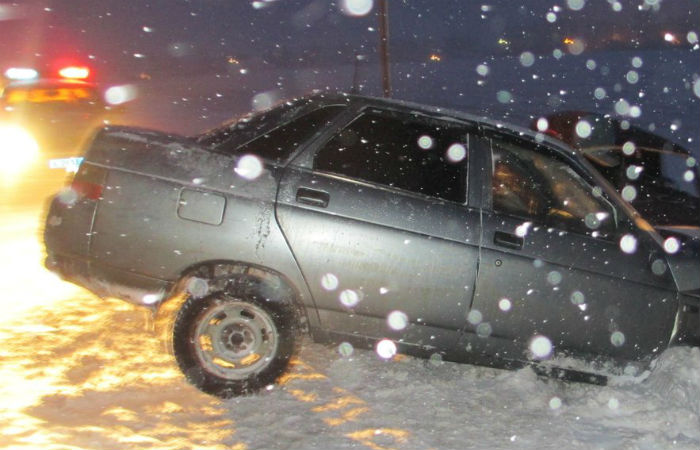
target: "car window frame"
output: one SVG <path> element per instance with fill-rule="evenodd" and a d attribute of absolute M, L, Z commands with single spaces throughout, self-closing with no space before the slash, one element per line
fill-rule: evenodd
<path fill-rule="evenodd" d="M 481 207 L 491 214 L 504 216 L 532 222 L 535 225 L 555 229 L 560 231 L 612 242 L 617 241 L 620 237 L 636 228 L 633 220 L 626 220 L 626 210 L 617 202 L 613 199 L 595 176 L 587 171 L 585 166 L 591 164 L 584 160 L 582 164 L 574 155 L 569 155 L 540 141 L 530 141 L 520 136 L 511 136 L 504 134 L 489 132 L 484 135 L 488 144 L 485 149 L 485 156 L 482 160 L 483 193 Z M 494 143 L 499 141 L 522 147 L 530 151 L 555 159 L 564 164 L 574 172 L 590 189 L 590 195 L 605 205 L 611 213 L 614 229 L 599 234 L 594 230 L 583 232 L 579 229 L 565 227 L 546 221 L 539 221 L 534 217 L 516 215 L 506 212 L 495 211 L 493 207 L 493 194 L 492 189 L 493 175 L 492 171 Z M 600 193 L 596 197 L 593 193 L 593 189 L 599 189 Z M 601 176 L 601 180 L 605 183 L 608 182 Z"/>
<path fill-rule="evenodd" d="M 293 118 L 274 127 L 241 144 L 235 148 L 235 154 L 239 155 L 248 154 L 252 154 L 270 163 L 277 165 L 284 165 L 293 158 L 298 153 L 299 149 L 319 135 L 323 129 L 333 122 L 346 111 L 342 110 L 348 106 L 344 104 L 327 104 L 312 108 L 297 115 Z M 305 119 L 310 115 L 323 110 L 327 110 L 333 108 L 338 108 L 338 110 L 327 123 L 320 126 L 304 139 L 300 140 L 292 151 L 286 157 L 278 159 L 273 159 L 262 156 L 256 153 L 242 150 L 245 147 L 249 147 L 269 135 L 278 133 L 282 128 L 286 127 L 295 122 Z"/>
<path fill-rule="evenodd" d="M 233 139 L 230 135 L 217 145 L 209 144 L 202 144 L 208 151 L 234 158 L 248 154 L 252 154 L 258 157 L 266 163 L 278 167 L 284 167 L 291 163 L 310 145 L 326 133 L 328 129 L 334 129 L 337 124 L 344 123 L 343 119 L 352 108 L 348 103 L 337 101 L 325 103 L 313 103 L 304 99 L 305 103 L 301 105 L 292 105 L 280 104 L 276 108 L 287 108 L 286 112 L 282 112 L 282 116 L 287 115 L 292 116 L 280 122 L 275 126 L 266 129 L 253 137 L 241 142 L 230 151 L 221 150 L 220 147 Z M 321 109 L 338 107 L 344 109 L 338 111 L 332 119 L 325 125 L 318 128 L 307 138 L 299 142 L 295 149 L 283 159 L 276 160 L 262 157 L 253 153 L 240 152 L 236 151 L 262 138 L 266 135 L 276 131 Z M 222 133 L 235 131 L 236 124 L 247 119 L 247 115 L 225 123 L 196 137 L 198 142 L 207 135 L 211 135 L 209 139 L 213 137 L 214 133 Z M 258 114 L 266 114 L 275 109 L 274 107 Z"/>
<path fill-rule="evenodd" d="M 470 203 L 470 193 L 472 189 L 472 182 L 474 162 L 470 160 L 474 157 L 473 142 L 477 141 L 480 136 L 477 125 L 470 122 L 451 117 L 433 115 L 422 111 L 410 110 L 388 106 L 379 106 L 371 104 L 366 104 L 357 108 L 349 109 L 340 115 L 344 120 L 326 133 L 315 143 L 313 152 L 303 159 L 300 155 L 299 160 L 292 160 L 292 164 L 301 163 L 317 174 L 328 177 L 351 181 L 357 184 L 422 199 L 426 199 L 437 202 L 444 202 L 467 207 Z M 384 184 L 335 172 L 317 169 L 315 163 L 316 158 L 327 144 L 359 118 L 368 113 L 374 113 L 407 116 L 423 121 L 435 121 L 442 122 L 450 126 L 463 128 L 465 138 L 464 142 L 467 147 L 467 155 L 461 164 L 465 164 L 463 185 L 465 190 L 463 202 L 459 202 L 435 196 Z"/>

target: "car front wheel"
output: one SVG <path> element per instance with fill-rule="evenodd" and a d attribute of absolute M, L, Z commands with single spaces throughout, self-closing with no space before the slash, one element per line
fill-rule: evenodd
<path fill-rule="evenodd" d="M 224 398 L 251 393 L 275 382 L 276 378 L 284 372 L 295 348 L 295 334 L 289 306 L 281 302 L 270 301 L 254 295 L 238 295 L 220 292 L 205 298 L 189 298 L 183 305 L 176 318 L 173 331 L 173 348 L 178 364 L 188 380 L 203 392 Z"/>

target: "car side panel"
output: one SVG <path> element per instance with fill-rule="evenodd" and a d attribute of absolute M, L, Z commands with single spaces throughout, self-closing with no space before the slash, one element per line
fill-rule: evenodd
<path fill-rule="evenodd" d="M 410 321 L 419 325 L 406 331 L 404 338 L 427 345 L 433 345 L 421 332 L 421 324 L 455 332 L 464 327 L 466 309 L 471 300 L 475 280 L 478 249 L 478 214 L 469 212 L 465 206 L 425 199 L 420 199 L 330 176 L 317 175 L 305 169 L 291 169 L 282 184 L 277 214 L 282 228 L 299 263 L 323 317 L 337 319 L 342 312 L 348 319 L 322 323 L 323 327 L 347 333 L 361 332 L 359 320 L 373 322 L 376 326 L 362 329 L 375 338 L 392 332 L 386 321 L 389 314 L 395 310 L 405 313 Z M 298 201 L 298 192 L 306 186 L 328 193 L 330 203 L 325 207 L 308 206 Z"/>
<path fill-rule="evenodd" d="M 277 225 L 274 215 L 274 205 L 277 189 L 277 168 L 262 166 L 258 177 L 238 175 L 236 158 L 209 152 L 185 141 L 179 142 L 164 135 L 123 130 L 117 130 L 98 139 L 86 158 L 90 163 L 107 168 L 108 175 L 95 216 L 89 255 L 93 274 L 120 272 L 134 276 L 174 282 L 189 268 L 205 262 L 228 261 L 258 266 L 284 275 L 297 290 L 303 304 L 313 305 L 297 266 Z"/>
<path fill-rule="evenodd" d="M 670 284 L 651 273 L 651 266 L 640 247 L 637 254 L 624 254 L 615 242 L 535 227 L 528 233 L 522 250 L 503 249 L 493 242 L 497 231 L 513 233 L 522 222 L 512 218 L 486 216 L 484 220 L 484 245 L 474 307 L 491 325 L 493 337 L 512 339 L 518 343 L 522 353 L 509 357 L 524 358 L 528 356 L 532 339 L 540 335 L 548 337 L 557 353 L 585 356 L 599 355 L 627 361 L 647 359 L 665 349 L 669 342 L 677 305 L 676 293 Z M 508 299 L 507 309 L 499 302 Z M 645 282 L 640 279 L 644 274 Z"/>

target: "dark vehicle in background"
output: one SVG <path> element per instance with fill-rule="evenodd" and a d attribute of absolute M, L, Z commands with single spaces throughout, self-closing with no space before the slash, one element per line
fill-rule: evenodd
<path fill-rule="evenodd" d="M 193 139 L 133 128 L 106 127 L 92 140 L 70 188 L 54 197 L 47 215 L 45 233 L 48 268 L 99 295 L 119 298 L 174 315 L 170 337 L 177 362 L 188 380 L 205 392 L 224 397 L 252 392 L 272 383 L 284 372 L 301 333 L 309 333 L 317 340 L 373 345 L 387 359 L 397 351 L 420 356 L 512 368 L 525 365 L 582 376 L 616 374 L 638 375 L 668 345 L 700 343 L 700 251 L 695 243 L 661 237 L 576 150 L 540 134 L 456 112 L 390 100 L 336 94 L 314 96 L 286 102 L 270 110 L 226 124 Z"/>
<path fill-rule="evenodd" d="M 563 111 L 546 116 L 546 133 L 563 141 L 580 151 L 596 168 L 634 207 L 647 220 L 664 233 L 680 233 L 700 239 L 700 174 L 698 161 L 684 148 L 650 132 L 601 114 L 578 111 Z M 533 129 L 538 130 L 537 119 L 532 124 Z"/>

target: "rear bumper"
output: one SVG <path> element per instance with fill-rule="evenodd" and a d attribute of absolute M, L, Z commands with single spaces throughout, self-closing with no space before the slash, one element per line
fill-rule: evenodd
<path fill-rule="evenodd" d="M 52 199 L 47 212 L 44 233 L 44 240 L 47 256 L 45 262 L 46 267 L 64 279 L 87 289 L 100 297 L 117 298 L 136 305 L 156 308 L 171 290 L 173 283 L 165 280 L 150 277 L 130 271 L 110 266 L 108 260 L 98 261 L 90 257 L 90 247 L 93 234 L 92 226 L 96 212 L 97 202 L 89 199 L 81 199 L 74 201 L 67 201 L 59 194 Z"/>
<path fill-rule="evenodd" d="M 45 261 L 45 266 L 65 280 L 76 284 L 87 289 L 102 298 L 117 298 L 139 306 L 155 309 L 163 299 L 167 297 L 174 284 L 164 280 L 156 279 L 98 264 L 80 258 L 49 253 Z"/>

